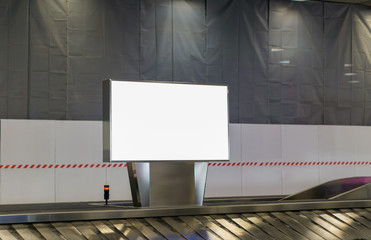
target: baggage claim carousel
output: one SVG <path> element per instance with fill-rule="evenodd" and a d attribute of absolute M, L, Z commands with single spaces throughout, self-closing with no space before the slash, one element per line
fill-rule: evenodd
<path fill-rule="evenodd" d="M 110 202 L 107 206 L 104 202 L 12 205 L 0 205 L 0 239 L 125 239 L 296 239 L 371 239 L 371 177 L 357 177 L 331 181 L 290 196 L 248 197 L 224 198 L 205 198 L 203 206 L 151 208 L 133 207 L 131 202 Z"/>

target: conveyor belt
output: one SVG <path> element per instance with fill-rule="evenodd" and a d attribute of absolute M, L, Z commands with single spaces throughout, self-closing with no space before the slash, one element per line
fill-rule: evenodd
<path fill-rule="evenodd" d="M 313 210 L 341 209 L 348 208 L 371 208 L 371 200 L 314 200 L 308 201 L 304 200 L 300 201 L 276 201 L 271 196 L 266 199 L 256 198 L 242 198 L 237 198 L 205 199 L 203 206 L 182 206 L 155 208 L 135 208 L 130 201 L 116 202 L 110 202 L 107 206 L 102 202 L 60 203 L 9 205 L 0 205 L 0 224 L 33 223 L 71 221 L 108 220 L 118 219 L 141 218 L 146 218 L 198 215 L 213 215 L 251 213 L 266 212 L 279 212 Z"/>
<path fill-rule="evenodd" d="M 201 239 L 262 239 L 266 240 L 279 239 L 292 239 L 296 240 L 305 239 L 369 239 L 371 235 L 371 208 L 355 208 L 351 209 L 319 210 L 268 212 L 237 214 L 205 215 L 160 217 L 138 218 L 105 220 L 61 222 L 17 224 L 0 225 L 0 238 L 5 240 L 20 239 L 66 239 L 70 240 L 79 239 L 136 239 L 190 239 L 194 240 Z"/>

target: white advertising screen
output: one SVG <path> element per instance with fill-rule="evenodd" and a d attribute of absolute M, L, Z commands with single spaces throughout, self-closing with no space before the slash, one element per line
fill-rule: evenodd
<path fill-rule="evenodd" d="M 228 117 L 228 90 L 226 86 L 165 83 L 147 82 L 111 81 L 110 108 L 110 121 L 111 161 L 188 161 L 229 160 Z"/>

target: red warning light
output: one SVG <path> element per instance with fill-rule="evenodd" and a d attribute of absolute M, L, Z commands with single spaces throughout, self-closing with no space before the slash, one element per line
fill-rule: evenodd
<path fill-rule="evenodd" d="M 106 205 L 108 204 L 109 194 L 109 185 L 104 185 L 104 197 Z"/>

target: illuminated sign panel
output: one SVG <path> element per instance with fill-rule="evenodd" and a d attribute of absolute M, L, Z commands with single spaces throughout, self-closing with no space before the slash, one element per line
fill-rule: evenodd
<path fill-rule="evenodd" d="M 110 135 L 107 139 L 108 128 L 104 128 L 104 139 L 110 142 L 106 147 L 109 151 L 109 155 L 105 153 L 105 161 L 202 161 L 229 160 L 228 119 L 228 90 L 226 86 L 152 82 L 139 82 L 106 80 L 104 84 L 108 84 L 107 90 L 109 94 L 103 98 L 109 101 L 109 112 L 105 110 L 109 116 L 104 118 L 109 123 Z"/>

